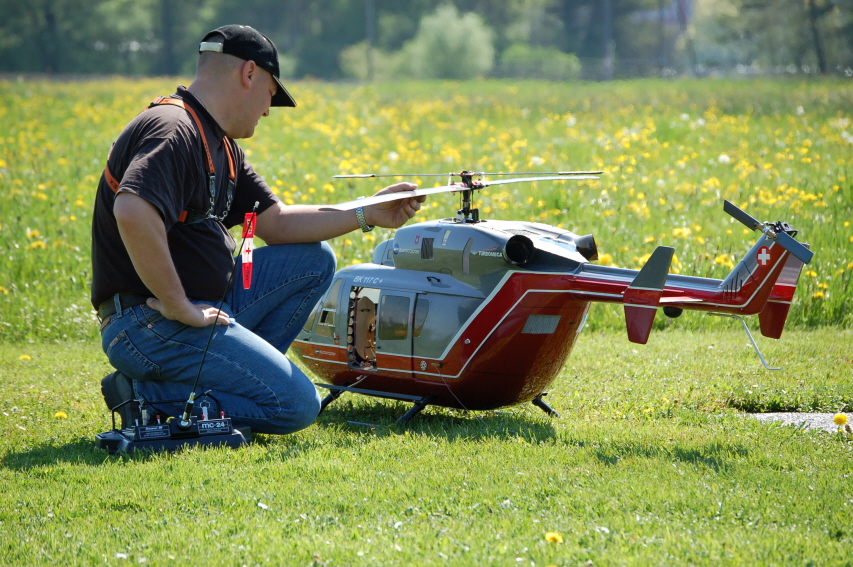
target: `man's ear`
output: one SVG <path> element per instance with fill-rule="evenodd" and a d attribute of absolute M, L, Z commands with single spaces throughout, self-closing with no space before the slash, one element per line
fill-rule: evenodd
<path fill-rule="evenodd" d="M 257 71 L 258 67 L 254 61 L 249 60 L 244 62 L 240 69 L 241 79 L 241 83 L 245 88 L 249 89 L 252 87 L 252 83 L 257 77 Z"/>

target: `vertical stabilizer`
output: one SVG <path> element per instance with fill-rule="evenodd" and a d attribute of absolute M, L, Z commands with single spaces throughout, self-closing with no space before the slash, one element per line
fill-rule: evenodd
<path fill-rule="evenodd" d="M 631 342 L 642 344 L 647 343 L 667 277 L 674 252 L 674 248 L 661 246 L 656 249 L 623 295 L 623 300 L 628 337 Z"/>
<path fill-rule="evenodd" d="M 764 309 L 759 314 L 760 329 L 762 335 L 770 338 L 779 339 L 783 331 L 800 275 L 804 264 L 800 259 L 790 254 L 780 275 L 772 289 Z"/>

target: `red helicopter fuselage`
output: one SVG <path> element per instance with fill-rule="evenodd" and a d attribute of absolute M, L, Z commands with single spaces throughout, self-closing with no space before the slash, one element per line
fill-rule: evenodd
<path fill-rule="evenodd" d="M 320 302 L 291 349 L 316 376 L 334 386 L 357 388 L 356 392 L 402 399 L 427 398 L 429 404 L 472 410 L 492 409 L 537 399 L 553 383 L 576 343 L 592 301 L 624 304 L 629 340 L 646 343 L 658 307 L 674 318 L 686 309 L 761 316 L 762 333 L 777 338 L 781 334 L 802 264 L 767 235 L 761 237 L 731 273 L 723 280 L 668 274 L 673 249 L 660 247 L 640 271 L 595 265 L 595 241 L 554 227 L 534 223 L 491 221 L 468 223 L 448 219 L 407 226 L 375 249 L 373 262 L 340 269 L 329 292 Z"/>

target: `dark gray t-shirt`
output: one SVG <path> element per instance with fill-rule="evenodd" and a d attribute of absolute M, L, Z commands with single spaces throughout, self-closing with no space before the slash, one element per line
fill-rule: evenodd
<path fill-rule="evenodd" d="M 262 212 L 278 200 L 269 187 L 246 160 L 243 151 L 234 140 L 227 139 L 233 154 L 236 177 L 233 199 L 229 213 L 223 222 L 211 219 L 188 225 L 178 220 L 182 212 L 189 209 L 207 211 L 210 205 L 209 178 L 203 142 L 195 123 L 187 110 L 171 105 L 161 105 L 144 111 L 127 125 L 114 144 L 108 159 L 109 170 L 120 183 L 118 191 L 138 195 L 156 207 L 165 225 L 172 260 L 188 298 L 216 302 L 225 294 L 234 264 L 233 255 L 236 245 L 227 228 L 243 223 L 245 213 L 251 211 L 255 202 L 259 202 L 257 213 Z M 93 213 L 92 242 L 93 279 L 91 300 L 95 308 L 114 295 L 121 292 L 152 296 L 135 271 L 119 233 L 113 211 L 115 194 L 102 174 L 98 189 Z M 173 97 L 180 98 L 196 112 L 204 127 L 216 174 L 216 196 L 214 214 L 220 217 L 226 209 L 229 167 L 223 139 L 224 132 L 199 101 L 182 86 Z"/>

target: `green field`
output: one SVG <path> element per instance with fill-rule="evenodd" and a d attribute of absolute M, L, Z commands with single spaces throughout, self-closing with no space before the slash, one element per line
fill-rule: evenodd
<path fill-rule="evenodd" d="M 313 427 L 291 436 L 261 436 L 254 446 L 238 450 L 193 450 L 172 454 L 110 457 L 92 445 L 94 435 L 111 427 L 97 385 L 109 368 L 97 345 L 77 343 L 0 346 L 4 377 L 0 385 L 0 565 L 111 565 L 184 563 L 234 565 L 556 565 L 562 567 L 585 565 L 850 565 L 853 444 L 848 436 L 762 424 L 738 410 L 853 410 L 851 330 L 824 329 L 788 332 L 780 341 L 760 341 L 769 361 L 785 367 L 777 373 L 764 370 L 739 332 L 659 332 L 644 347 L 628 343 L 623 333 L 583 333 L 569 363 L 547 397 L 562 416 L 552 420 L 530 404 L 495 412 L 466 413 L 430 407 L 402 430 L 393 426 L 406 405 L 346 395 L 330 406 Z M 548 542 L 549 532 L 558 533 L 563 543 Z"/>
<path fill-rule="evenodd" d="M 539 221 L 597 237 L 602 263 L 638 269 L 658 244 L 676 247 L 676 272 L 722 278 L 757 238 L 722 212 L 722 199 L 730 199 L 759 219 L 789 221 L 817 254 L 802 276 L 786 331 L 779 341 L 757 338 L 767 360 L 782 371 L 763 369 L 737 322 L 688 313 L 674 321 L 660 316 L 647 346 L 627 342 L 621 309 L 596 304 L 572 356 L 546 398 L 562 415 L 552 420 L 530 405 L 477 414 L 431 407 L 402 429 L 393 425 L 407 405 L 344 395 L 307 430 L 288 436 L 260 436 L 250 448 L 111 457 L 94 446 L 94 435 L 111 427 L 98 384 L 110 368 L 100 349 L 89 294 L 89 235 L 94 192 L 110 145 L 126 121 L 157 95 L 173 92 L 172 81 L 118 79 L 86 82 L 0 81 L 0 560 L 0 565 L 184 564 L 337 566 L 342 565 L 853 565 L 852 437 L 760 423 L 746 413 L 776 411 L 853 412 L 853 84 L 849 81 L 685 81 L 563 85 L 495 82 L 378 84 L 371 87 L 303 82 L 291 86 L 299 107 L 273 113 L 244 144 L 254 164 L 285 203 L 339 202 L 376 191 L 379 182 L 334 183 L 333 174 L 357 172 L 534 171 L 604 169 L 601 180 L 578 183 L 540 183 L 482 192 L 479 207 L 485 217 Z M 362 238 L 354 233 L 331 242 L 341 265 L 370 260 L 371 248 L 391 234 L 381 229 Z M 458 207 L 454 197 L 432 197 L 417 219 L 451 217 Z"/>

